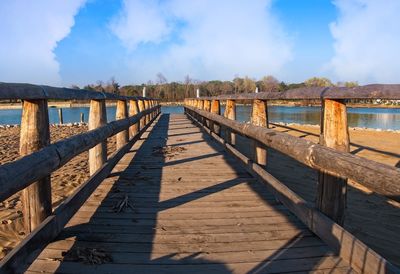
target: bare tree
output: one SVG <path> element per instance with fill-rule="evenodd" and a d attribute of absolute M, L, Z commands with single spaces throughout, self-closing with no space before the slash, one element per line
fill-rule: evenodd
<path fill-rule="evenodd" d="M 270 92 L 275 92 L 279 90 L 279 81 L 274 77 L 270 75 L 266 76 L 264 76 L 261 80 L 261 88 L 260 86 L 261 91 Z"/>
<path fill-rule="evenodd" d="M 186 75 L 184 79 L 185 91 L 185 97 L 190 97 L 190 92 L 189 94 L 191 83 L 192 85 L 192 80 L 189 75 Z"/>

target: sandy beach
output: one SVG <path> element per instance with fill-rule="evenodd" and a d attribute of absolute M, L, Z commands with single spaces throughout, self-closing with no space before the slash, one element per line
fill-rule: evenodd
<path fill-rule="evenodd" d="M 345 223 L 347 229 L 371 247 L 396 264 L 400 265 L 400 253 L 398 248 L 400 244 L 400 204 L 381 196 L 374 194 L 355 182 L 349 182 L 348 201 Z M 351 153 L 393 166 L 400 167 L 400 133 L 383 131 L 352 129 L 350 133 L 351 141 Z M 275 176 L 308 201 L 314 203 L 317 178 L 317 172 L 308 168 L 285 156 L 275 151 L 269 150 L 268 170 Z M 85 152 L 74 159 L 52 175 L 52 191 L 53 207 L 55 208 L 81 184 L 88 178 L 88 168 L 87 163 L 88 153 Z M 21 203 L 19 193 L 0 203 L 0 256 L 2 257 L 23 238 Z M 18 158 L 19 134 L 19 127 L 0 128 L 0 165 Z M 315 126 L 286 125 L 271 125 L 274 129 L 303 138 L 318 142 L 319 127 Z M 61 139 L 87 130 L 87 126 L 64 126 L 62 127 L 51 127 L 51 138 L 53 142 Z M 115 150 L 114 137 L 108 141 L 109 153 Z"/>
<path fill-rule="evenodd" d="M 53 173 L 51 177 L 52 185 L 52 198 L 53 210 L 64 200 L 81 184 L 89 178 L 88 159 L 88 152 L 84 152 L 73 159 L 60 169 Z M 23 229 L 20 194 L 18 193 L 0 203 L 0 258 L 4 257 L 8 252 L 22 240 L 25 236 Z M 0 164 L 3 164 L 15 160 L 19 157 L 19 127 L 13 127 L 9 128 L 0 128 Z M 53 142 L 87 131 L 87 125 L 79 126 L 51 126 L 51 141 Z M 108 154 L 114 152 L 115 148 L 115 138 L 111 138 L 108 142 Z"/>
<path fill-rule="evenodd" d="M 349 181 L 348 185 L 347 206 L 344 227 L 365 243 L 370 247 L 400 267 L 400 233 L 400 203 L 386 198 L 380 195 L 375 194 L 368 189 L 353 181 Z M 349 132 L 351 144 L 350 153 L 392 166 L 400 167 L 400 133 L 384 131 L 351 129 Z M 286 156 L 272 150 L 269 156 L 269 162 L 268 170 L 275 176 L 310 203 L 314 204 L 317 184 L 318 173 L 311 169 L 302 165 Z M 319 126 L 314 126 L 289 125 L 285 126 L 272 125 L 273 129 L 316 142 L 319 140 Z"/>

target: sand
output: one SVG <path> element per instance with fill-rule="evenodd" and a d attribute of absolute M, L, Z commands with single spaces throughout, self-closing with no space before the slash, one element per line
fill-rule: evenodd
<path fill-rule="evenodd" d="M 400 224 L 400 204 L 374 193 L 354 182 L 349 182 L 348 203 L 344 227 L 375 250 L 394 263 L 400 265 Z M 400 133 L 359 129 L 350 131 L 351 143 L 351 153 L 393 166 L 400 167 Z M 317 178 L 317 172 L 271 149 L 268 158 L 268 171 L 305 199 L 312 203 L 315 201 L 315 194 Z M 87 163 L 88 153 L 86 152 L 78 156 L 52 175 L 52 191 L 53 207 L 57 207 L 78 186 L 88 178 L 88 168 Z M 18 193 L 0 204 L 0 256 L 3 256 L 23 238 L 21 203 Z M 19 128 L 0 129 L 0 165 L 18 158 L 18 150 Z M 274 129 L 317 142 L 319 130 L 318 126 L 311 126 L 289 125 L 290 126 L 274 126 Z M 51 127 L 52 140 L 55 141 L 87 130 L 86 127 Z M 108 142 L 109 153 L 115 150 L 114 137 Z"/>
<path fill-rule="evenodd" d="M 347 206 L 344 227 L 365 243 L 370 247 L 400 267 L 400 203 L 394 201 L 380 195 L 375 194 L 364 186 L 350 180 L 348 186 Z M 351 145 L 350 153 L 392 166 L 400 167 L 400 132 L 393 132 L 370 130 L 353 130 L 349 130 Z M 269 165 L 268 170 L 290 188 L 311 203 L 315 203 L 315 197 L 317 182 L 317 172 L 300 164 L 293 160 L 275 151 L 271 151 L 269 158 Z M 296 136 L 310 140 L 314 142 L 318 142 L 319 126 L 310 126 L 290 125 L 288 126 L 275 126 L 274 129 Z"/>
<path fill-rule="evenodd" d="M 53 209 L 57 207 L 60 203 L 73 193 L 75 189 L 89 178 L 88 159 L 88 152 L 84 152 L 73 159 L 60 169 L 53 173 L 51 177 L 52 187 L 52 201 Z M 4 257 L 8 252 L 22 240 L 25 236 L 22 224 L 22 207 L 20 197 L 20 192 L 0 203 L 0 258 Z M 15 160 L 19 157 L 19 127 L 14 127 L 10 128 L 0 128 L 0 164 L 2 164 Z M 71 126 L 51 127 L 51 141 L 53 142 L 87 131 L 87 126 Z M 115 138 L 110 138 L 108 145 L 108 152 L 109 154 L 115 151 Z"/>

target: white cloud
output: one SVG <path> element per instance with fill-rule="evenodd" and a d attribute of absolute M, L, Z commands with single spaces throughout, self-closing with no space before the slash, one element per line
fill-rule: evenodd
<path fill-rule="evenodd" d="M 398 83 L 400 72 L 400 0 L 338 0 L 334 2 L 340 12 L 336 22 L 332 23 L 330 27 L 335 42 L 334 46 L 335 54 L 329 65 L 333 72 L 341 81 L 348 80 L 355 80 L 365 83 L 377 82 L 388 83 Z"/>
<path fill-rule="evenodd" d="M 232 79 L 236 74 L 257 77 L 267 74 L 279 74 L 286 63 L 291 60 L 292 56 L 290 41 L 278 20 L 271 12 L 271 0 L 255 0 L 251 1 L 229 0 L 194 0 L 190 1 L 180 0 L 154 1 L 143 5 L 144 0 L 125 0 L 122 12 L 113 20 L 112 29 L 119 39 L 131 50 L 142 43 L 151 44 L 155 49 L 149 54 L 148 50 L 146 55 L 133 54 L 131 58 L 127 61 L 130 68 L 130 75 L 135 75 L 135 80 L 144 81 L 155 76 L 157 72 L 161 72 L 170 80 L 182 80 L 185 74 L 189 74 L 196 79 Z"/>
<path fill-rule="evenodd" d="M 159 43 L 169 34 L 171 29 L 168 24 L 166 17 L 157 0 L 137 0 L 133 1 L 123 1 L 123 8 L 120 14 L 112 21 L 110 26 L 112 30 L 128 49 L 133 50 L 141 43 L 153 42 L 154 43 Z"/>
<path fill-rule="evenodd" d="M 50 84 L 55 85 L 60 84 L 61 80 L 59 74 L 59 64 L 53 51 L 59 42 L 68 35 L 74 23 L 74 16 L 86 0 L 71 0 L 65 1 L 43 0 L 38 1 L 24 0 L 2 0 L 0 3 L 0 37 L 2 37 L 0 44 L 0 81 L 7 82 L 25 82 L 41 84 Z"/>

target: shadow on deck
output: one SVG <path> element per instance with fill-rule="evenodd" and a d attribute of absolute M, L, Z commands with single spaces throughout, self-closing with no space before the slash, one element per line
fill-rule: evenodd
<path fill-rule="evenodd" d="M 187 273 L 275 273 L 318 270 L 328 273 L 348 273 L 352 271 L 343 261 L 332 253 L 330 249 L 269 193 L 264 186 L 253 178 L 218 144 L 192 124 L 185 116 L 164 114 L 156 122 L 149 134 L 122 159 L 108 179 L 96 190 L 55 241 L 36 257 L 27 272 L 88 273 Z M 170 154 L 161 151 L 167 146 L 177 149 Z"/>

